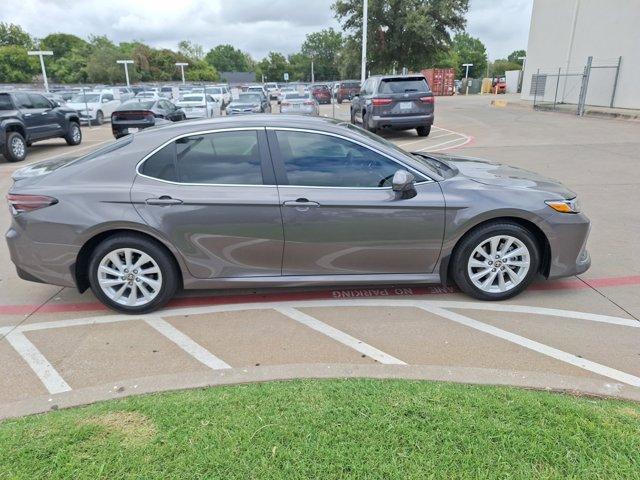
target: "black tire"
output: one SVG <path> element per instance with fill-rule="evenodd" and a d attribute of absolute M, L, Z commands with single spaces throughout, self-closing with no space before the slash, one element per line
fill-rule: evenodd
<path fill-rule="evenodd" d="M 71 146 L 78 145 L 82 142 L 82 132 L 79 124 L 72 120 L 69 124 L 67 132 L 64 138 L 67 144 Z"/>
<path fill-rule="evenodd" d="M 343 103 L 343 99 L 339 97 L 337 99 L 337 103 L 340 104 L 342 104 Z"/>
<path fill-rule="evenodd" d="M 354 112 L 353 108 L 351 108 L 350 113 L 350 120 L 351 124 L 356 124 L 355 112 Z"/>
<path fill-rule="evenodd" d="M 104 115 L 102 111 L 98 111 L 96 114 L 96 118 L 94 122 L 95 125 L 102 125 L 104 121 Z"/>
<path fill-rule="evenodd" d="M 428 137 L 430 133 L 431 129 L 431 126 L 422 126 L 416 128 L 417 134 L 420 137 Z"/>
<path fill-rule="evenodd" d="M 2 152 L 5 158 L 9 162 L 17 162 L 22 161 L 26 158 L 27 152 L 27 143 L 22 135 L 18 132 L 13 131 L 7 133 L 4 146 Z"/>
<path fill-rule="evenodd" d="M 114 310 L 128 314 L 141 314 L 151 312 L 160 308 L 173 298 L 180 285 L 179 278 L 180 273 L 173 259 L 163 246 L 141 235 L 125 233 L 115 235 L 106 239 L 97 246 L 92 253 L 89 264 L 88 271 L 89 283 L 93 292 L 100 301 L 108 307 Z M 140 306 L 129 306 L 118 303 L 107 296 L 100 286 L 98 279 L 98 270 L 101 260 L 109 253 L 120 248 L 130 248 L 141 251 L 153 259 L 159 268 L 162 278 L 161 286 L 156 297 L 148 303 Z"/>
<path fill-rule="evenodd" d="M 451 270 L 454 281 L 463 292 L 474 298 L 482 300 L 504 300 L 514 297 L 526 289 L 538 274 L 540 265 L 541 253 L 540 247 L 536 238 L 531 232 L 522 226 L 511 222 L 496 222 L 480 226 L 470 231 L 461 239 L 456 247 L 451 260 Z M 508 235 L 517 239 L 523 243 L 529 251 L 530 264 L 528 272 L 518 285 L 504 292 L 487 292 L 477 287 L 470 279 L 467 266 L 474 249 L 488 239 L 498 235 Z"/>
<path fill-rule="evenodd" d="M 369 113 L 368 112 L 362 114 L 363 123 L 363 127 L 368 131 L 373 133 L 377 133 L 377 128 L 370 125 Z"/>

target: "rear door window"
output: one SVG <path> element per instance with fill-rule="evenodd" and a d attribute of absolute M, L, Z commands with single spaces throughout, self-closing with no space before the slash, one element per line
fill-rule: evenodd
<path fill-rule="evenodd" d="M 263 185 L 261 158 L 257 131 L 230 131 L 184 137 L 166 146 L 147 159 L 141 167 L 140 173 L 144 175 L 162 180 L 184 183 L 199 184 L 244 185 Z"/>
<path fill-rule="evenodd" d="M 14 108 L 9 94 L 0 94 L 0 111 L 13 110 Z"/>
<path fill-rule="evenodd" d="M 387 94 L 408 93 L 429 93 L 429 88 L 424 78 L 416 77 L 414 78 L 400 78 L 382 79 L 379 88 L 379 93 Z"/>
<path fill-rule="evenodd" d="M 15 93 L 14 96 L 15 99 L 18 107 L 24 109 L 29 109 L 34 108 L 32 104 L 32 102 L 28 94 L 24 93 Z"/>

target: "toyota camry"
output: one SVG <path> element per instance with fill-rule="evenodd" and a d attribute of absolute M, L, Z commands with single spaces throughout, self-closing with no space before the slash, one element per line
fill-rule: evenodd
<path fill-rule="evenodd" d="M 473 298 L 498 301 L 519 294 L 537 277 L 556 278 L 585 272 L 591 263 L 586 248 L 590 222 L 580 211 L 576 195 L 562 184 L 524 170 L 471 158 L 407 152 L 380 137 L 348 123 L 314 117 L 259 115 L 210 119 L 171 124 L 135 133 L 80 158 L 48 160 L 16 171 L 8 199 L 13 221 L 5 237 L 20 278 L 92 291 L 106 306 L 128 313 L 145 313 L 161 307 L 180 289 L 241 288 L 281 286 L 425 283 L 454 283 Z"/>

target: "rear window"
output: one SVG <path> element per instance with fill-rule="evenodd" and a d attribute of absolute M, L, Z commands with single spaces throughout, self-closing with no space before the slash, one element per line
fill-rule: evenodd
<path fill-rule="evenodd" d="M 379 89 L 379 93 L 389 94 L 418 92 L 419 93 L 429 93 L 429 88 L 425 79 L 418 77 L 413 78 L 399 78 L 383 79 L 380 84 Z"/>
<path fill-rule="evenodd" d="M 341 88 L 360 88 L 360 82 L 354 81 L 350 82 L 342 82 L 341 86 L 343 87 Z"/>
<path fill-rule="evenodd" d="M 14 108 L 9 94 L 0 94 L 0 111 L 5 110 L 13 110 Z"/>
<path fill-rule="evenodd" d="M 130 102 L 126 102 L 120 105 L 117 109 L 119 111 L 146 110 L 151 109 L 156 101 L 132 101 Z"/>

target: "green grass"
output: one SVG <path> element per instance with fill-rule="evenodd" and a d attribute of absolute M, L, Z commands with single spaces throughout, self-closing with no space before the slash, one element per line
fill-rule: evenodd
<path fill-rule="evenodd" d="M 640 404 L 498 387 L 482 387 L 430 382 L 378 380 L 293 381 L 231 386 L 134 397 L 0 423 L 0 478 L 48 479 L 145 478 L 225 479 L 306 478 L 325 479 L 342 478 L 375 479 L 474 478 L 602 478 L 640 478 Z"/>

